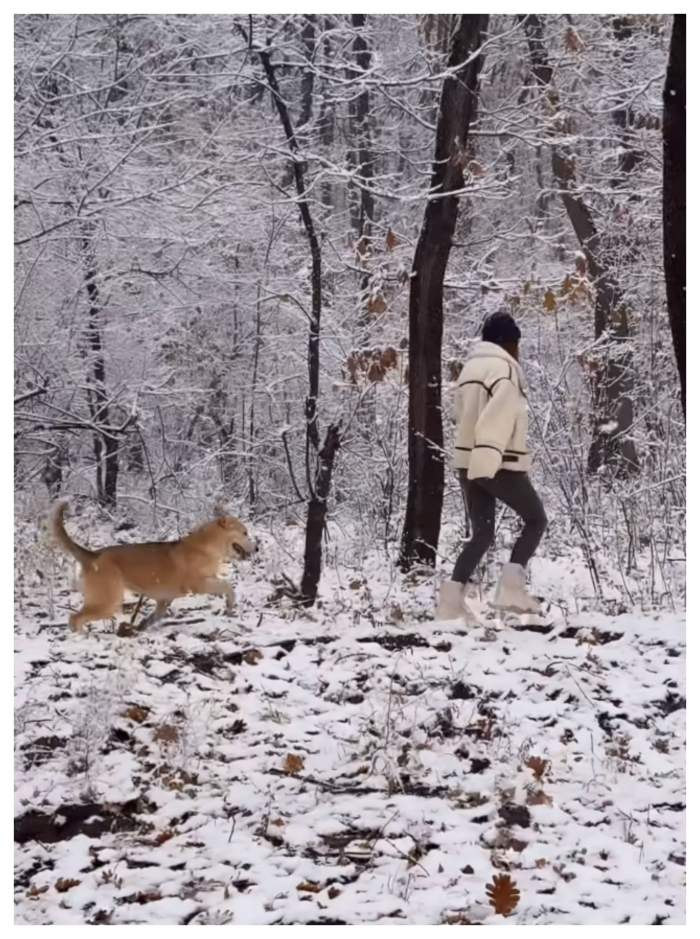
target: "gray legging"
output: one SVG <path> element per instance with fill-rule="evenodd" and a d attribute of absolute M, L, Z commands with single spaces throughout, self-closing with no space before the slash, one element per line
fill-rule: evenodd
<path fill-rule="evenodd" d="M 495 504 L 497 499 L 503 502 L 517 513 L 523 520 L 524 526 L 512 550 L 511 561 L 525 567 L 535 552 L 547 525 L 547 520 L 542 503 L 531 483 L 527 473 L 501 469 L 493 478 L 467 479 L 467 470 L 459 469 L 458 474 L 471 531 L 471 538 L 465 542 L 454 569 L 452 580 L 466 584 L 493 540 L 495 532 Z"/>

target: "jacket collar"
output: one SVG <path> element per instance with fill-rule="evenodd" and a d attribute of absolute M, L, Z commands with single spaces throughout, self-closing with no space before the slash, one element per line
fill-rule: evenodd
<path fill-rule="evenodd" d="M 521 390 L 525 393 L 526 385 L 523 370 L 519 363 L 502 347 L 495 343 L 481 340 L 476 343 L 468 355 L 468 359 L 477 358 L 499 358 L 507 362 L 517 373 Z"/>

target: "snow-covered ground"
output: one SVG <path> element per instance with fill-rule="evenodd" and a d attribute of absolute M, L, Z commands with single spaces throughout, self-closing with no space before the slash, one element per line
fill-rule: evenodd
<path fill-rule="evenodd" d="M 79 601 L 61 577 L 52 619 L 46 591 L 19 592 L 16 638 L 16 921 L 21 924 L 344 923 L 680 924 L 684 922 L 685 845 L 683 615 L 652 611 L 605 614 L 575 598 L 577 572 L 563 561 L 533 563 L 536 590 L 561 599 L 542 630 L 498 623 L 468 630 L 429 621 L 434 585 L 430 579 L 402 579 L 389 564 L 367 559 L 364 576 L 327 570 L 320 605 L 307 612 L 265 603 L 272 590 L 260 560 L 234 574 L 240 612 L 226 619 L 220 601 L 200 597 L 174 603 L 172 615 L 142 635 L 120 637 L 104 622 L 80 638 L 65 628 L 68 604 Z M 485 886 L 507 872 L 521 895 L 507 921 L 489 905 Z"/>

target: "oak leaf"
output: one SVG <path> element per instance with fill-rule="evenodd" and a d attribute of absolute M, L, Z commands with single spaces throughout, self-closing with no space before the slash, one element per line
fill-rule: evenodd
<path fill-rule="evenodd" d="M 137 705 L 135 705 L 128 708 L 124 715 L 128 719 L 138 723 L 143 723 L 146 719 L 149 713 L 147 709 Z"/>
<path fill-rule="evenodd" d="M 261 651 L 254 648 L 250 649 L 243 653 L 242 657 L 245 662 L 250 665 L 256 665 L 258 661 L 262 659 L 263 655 Z"/>
<path fill-rule="evenodd" d="M 537 756 L 532 756 L 527 760 L 525 765 L 533 771 L 534 776 L 537 781 L 541 781 L 549 765 L 549 761 Z"/>
<path fill-rule="evenodd" d="M 556 310 L 557 306 L 556 298 L 554 292 L 548 288 L 544 296 L 543 306 L 546 312 L 553 312 Z"/>
<path fill-rule="evenodd" d="M 500 874 L 493 877 L 493 882 L 486 885 L 486 892 L 489 898 L 489 903 L 493 907 L 495 912 L 501 915 L 506 916 L 513 912 L 517 905 L 520 899 L 520 892 L 515 883 L 512 879 L 509 874 Z"/>
<path fill-rule="evenodd" d="M 154 735 L 155 740 L 162 743 L 176 743 L 179 738 L 179 732 L 178 728 L 172 725 L 164 723 L 157 728 Z"/>
<path fill-rule="evenodd" d="M 299 891 L 307 892 L 318 893 L 323 889 L 321 885 L 317 883 L 307 882 L 303 882 L 298 884 L 296 888 Z"/>
<path fill-rule="evenodd" d="M 389 227 L 386 238 L 386 242 L 387 250 L 391 251 L 399 244 L 399 240 Z"/>
<path fill-rule="evenodd" d="M 57 892 L 64 893 L 74 887 L 79 885 L 81 882 L 80 880 L 65 878 L 61 878 L 56 881 L 54 885 Z"/>
<path fill-rule="evenodd" d="M 387 305 L 384 299 L 381 295 L 377 295 L 369 299 L 368 306 L 368 313 L 375 315 L 380 315 L 387 309 Z"/>
<path fill-rule="evenodd" d="M 288 754 L 283 765 L 283 770 L 286 774 L 293 775 L 297 775 L 304 767 L 304 760 L 302 757 L 292 754 Z"/>

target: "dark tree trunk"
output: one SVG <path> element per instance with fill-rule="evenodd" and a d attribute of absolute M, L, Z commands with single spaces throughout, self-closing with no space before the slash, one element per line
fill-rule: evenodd
<path fill-rule="evenodd" d="M 686 70 L 686 15 L 677 13 L 674 17 L 666 81 L 663 95 L 664 107 L 663 129 L 664 155 L 663 178 L 663 212 L 664 260 L 669 320 L 680 380 L 681 398 L 684 417 L 686 412 L 686 122 L 685 108 L 686 104 L 685 78 Z"/>
<path fill-rule="evenodd" d="M 96 488 L 100 504 L 111 509 L 116 508 L 119 465 L 119 442 L 117 436 L 109 427 L 109 408 L 106 381 L 105 361 L 100 320 L 101 305 L 96 280 L 97 275 L 90 235 L 85 235 L 82 240 L 82 248 L 85 261 L 85 286 L 88 299 L 88 321 L 85 334 L 89 352 L 90 370 L 88 389 L 88 404 L 94 427 L 93 446 L 96 462 Z"/>
<path fill-rule="evenodd" d="M 553 170 L 567 214 L 586 258 L 588 271 L 595 290 L 594 330 L 596 339 L 608 336 L 592 372 L 593 392 L 593 437 L 588 456 L 588 471 L 595 472 L 605 464 L 617 465 L 623 472 L 637 471 L 639 465 L 634 443 L 629 434 L 633 421 L 633 394 L 634 388 L 633 365 L 628 348 L 629 330 L 627 311 L 616 282 L 606 265 L 599 236 L 590 209 L 578 192 L 575 156 L 566 146 L 554 143 L 551 149 Z M 544 41 L 544 21 L 539 15 L 521 16 L 527 38 L 532 70 L 537 86 L 548 90 L 548 100 L 555 109 L 558 105 L 558 96 L 552 85 L 552 69 L 549 64 Z"/>
<path fill-rule="evenodd" d="M 297 196 L 297 203 L 309 243 L 312 264 L 311 279 L 311 309 L 307 358 L 309 379 L 309 393 L 307 397 L 305 410 L 307 423 L 307 449 L 310 443 L 316 452 L 319 447 L 318 410 L 319 378 L 320 374 L 319 361 L 320 322 L 322 301 L 321 286 L 321 249 L 311 214 L 307 197 L 304 173 L 304 163 L 298 158 L 299 146 L 286 104 L 280 93 L 275 71 L 271 61 L 269 52 L 263 49 L 257 49 L 264 68 L 273 99 L 286 135 L 289 148 L 293 155 L 293 167 Z"/>
<path fill-rule="evenodd" d="M 302 72 L 301 85 L 301 111 L 297 126 L 298 131 L 304 130 L 308 133 L 309 128 L 307 126 L 311 120 L 313 107 L 314 72 L 311 68 L 307 68 Z M 315 18 L 314 14 L 308 14 L 304 25 L 301 31 L 301 37 L 310 61 L 314 51 L 315 41 Z"/>
<path fill-rule="evenodd" d="M 312 605 L 316 598 L 322 567 L 322 543 L 327 512 L 327 501 L 329 493 L 335 456 L 340 445 L 340 430 L 338 425 L 331 424 L 328 428 L 323 446 L 319 454 L 314 488 L 308 507 L 305 544 L 304 569 L 301 585 L 301 603 L 306 606 Z"/>
<path fill-rule="evenodd" d="M 366 87 L 350 100 L 350 113 L 352 134 L 354 147 L 350 155 L 361 183 L 359 190 L 351 189 L 351 201 L 350 206 L 351 216 L 358 238 L 371 238 L 374 217 L 374 206 L 372 194 L 368 188 L 373 178 L 373 158 L 371 146 L 370 97 L 369 91 Z M 362 31 L 366 24 L 367 14 L 351 14 L 351 23 L 356 32 L 352 46 L 356 67 L 348 70 L 352 79 L 356 80 L 369 71 L 371 63 L 371 53 L 365 36 Z"/>
<path fill-rule="evenodd" d="M 444 481 L 443 440 L 441 401 L 441 353 L 443 318 L 443 284 L 458 212 L 459 196 L 449 194 L 462 188 L 468 133 L 477 111 L 479 77 L 483 59 L 480 54 L 466 63 L 483 42 L 488 23 L 488 15 L 462 15 L 453 39 L 448 66 L 456 70 L 444 83 L 441 96 L 430 194 L 414 258 L 409 303 L 409 429 L 408 452 L 409 474 L 406 513 L 399 561 L 404 571 L 417 561 L 434 565 L 440 529 Z"/>

